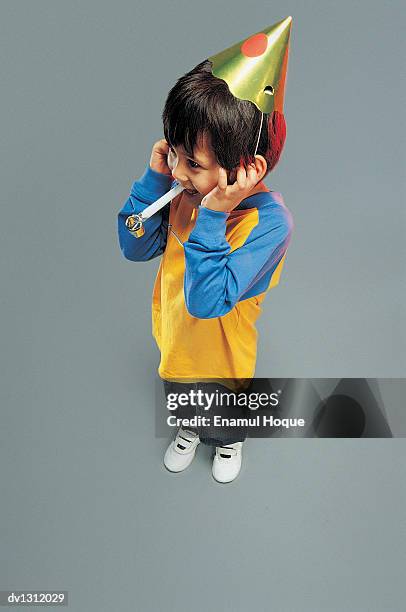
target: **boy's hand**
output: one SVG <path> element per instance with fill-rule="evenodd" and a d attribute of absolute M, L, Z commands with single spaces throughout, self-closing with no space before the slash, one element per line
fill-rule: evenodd
<path fill-rule="evenodd" d="M 152 150 L 151 156 L 149 164 L 150 168 L 160 173 L 165 174 L 170 176 L 172 174 L 171 170 L 168 165 L 168 161 L 169 145 L 165 139 L 161 139 L 154 144 Z"/>
<path fill-rule="evenodd" d="M 219 168 L 218 185 L 202 199 L 201 206 L 214 210 L 225 212 L 229 212 L 236 208 L 241 201 L 247 197 L 258 182 L 257 172 L 254 164 L 250 164 L 246 169 L 241 165 L 237 171 L 236 181 L 231 185 L 227 185 L 227 171 L 223 168 Z"/>
<path fill-rule="evenodd" d="M 200 205 L 211 210 L 218 210 L 222 212 L 229 212 L 235 209 L 241 201 L 248 197 L 258 181 L 257 172 L 254 164 L 249 164 L 246 170 L 242 164 L 237 171 L 237 179 L 233 185 L 227 185 L 227 170 L 220 168 L 218 177 L 217 186 L 204 197 Z"/>

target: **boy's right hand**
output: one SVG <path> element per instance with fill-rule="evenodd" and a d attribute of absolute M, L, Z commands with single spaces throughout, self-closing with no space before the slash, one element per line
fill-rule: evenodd
<path fill-rule="evenodd" d="M 170 148 L 166 140 L 165 139 L 161 139 L 154 144 L 152 150 L 150 161 L 150 168 L 158 172 L 166 175 L 171 176 L 172 174 L 171 170 L 168 165 L 168 156 Z"/>

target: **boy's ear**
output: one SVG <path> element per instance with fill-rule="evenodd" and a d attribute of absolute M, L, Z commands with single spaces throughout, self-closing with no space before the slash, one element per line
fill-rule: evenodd
<path fill-rule="evenodd" d="M 267 169 L 267 163 L 265 159 L 262 155 L 255 155 L 255 163 L 257 174 L 257 181 L 260 182 L 266 173 Z M 228 185 L 234 184 L 236 180 L 237 176 L 237 168 L 227 171 L 228 181 Z"/>
<path fill-rule="evenodd" d="M 265 159 L 262 155 L 256 155 L 255 158 L 255 164 L 257 172 L 258 181 L 261 181 L 265 174 L 266 174 L 267 168 L 267 163 Z"/>

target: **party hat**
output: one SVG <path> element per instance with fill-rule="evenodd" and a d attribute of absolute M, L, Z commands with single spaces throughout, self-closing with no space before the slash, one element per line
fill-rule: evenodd
<path fill-rule="evenodd" d="M 288 59 L 292 17 L 288 16 L 283 20 L 208 58 L 212 63 L 212 71 L 213 75 L 225 81 L 233 95 L 239 99 L 250 100 L 264 113 L 270 113 L 275 110 L 283 113 L 283 106 Z"/>

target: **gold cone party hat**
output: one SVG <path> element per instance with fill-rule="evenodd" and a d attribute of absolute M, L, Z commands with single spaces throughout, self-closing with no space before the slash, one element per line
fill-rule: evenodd
<path fill-rule="evenodd" d="M 275 110 L 283 113 L 283 107 L 292 17 L 288 16 L 284 19 L 215 55 L 208 58 L 211 62 L 213 75 L 225 81 L 233 95 L 239 99 L 250 100 L 264 113 L 270 113 Z"/>

